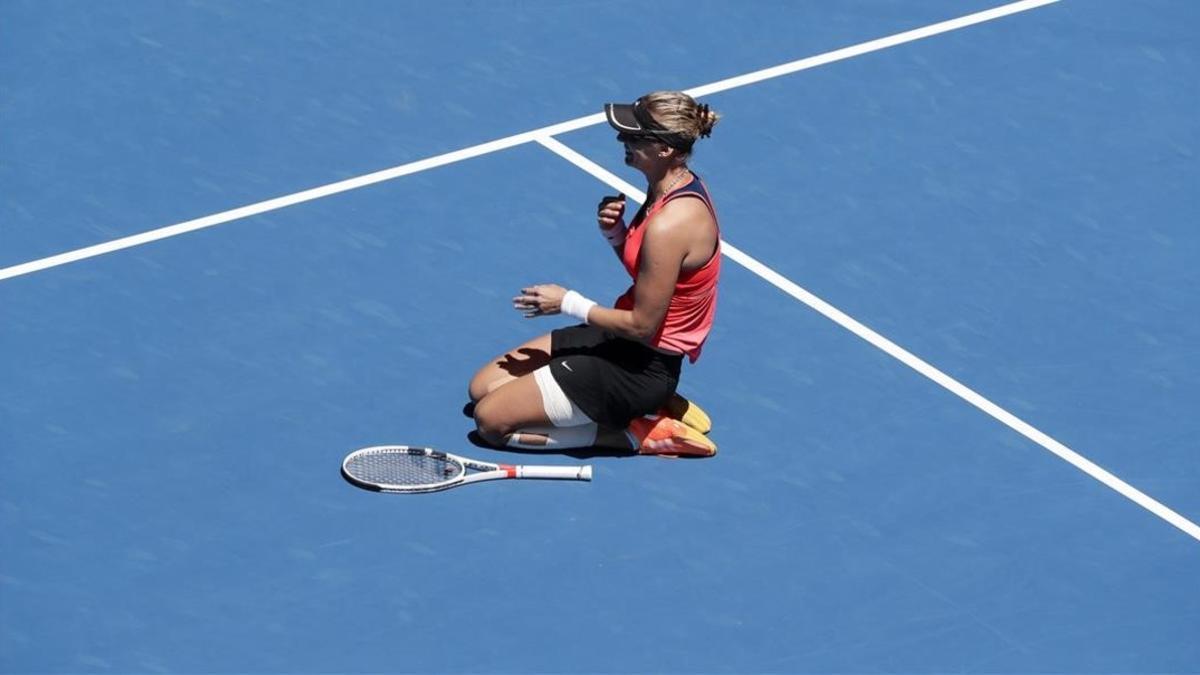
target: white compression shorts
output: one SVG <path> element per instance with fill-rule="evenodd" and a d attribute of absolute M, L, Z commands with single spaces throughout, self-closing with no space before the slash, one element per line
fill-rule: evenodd
<path fill-rule="evenodd" d="M 534 371 L 534 377 L 540 391 L 544 409 L 548 418 L 555 427 L 573 427 L 593 423 L 592 419 L 573 404 L 556 381 L 548 365 L 541 367 Z"/>

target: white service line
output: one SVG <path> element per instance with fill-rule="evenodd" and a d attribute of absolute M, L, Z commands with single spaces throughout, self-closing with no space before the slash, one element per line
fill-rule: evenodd
<path fill-rule="evenodd" d="M 722 238 L 722 250 L 725 255 L 763 279 L 914 370 L 1077 468 L 1200 542 L 1200 527 L 1168 507 L 1137 489 L 918 357 L 889 340 L 737 248 Z M 640 202 L 645 200 L 644 193 L 591 160 L 553 138 L 544 135 L 536 137 L 537 142 L 607 185 Z"/>
<path fill-rule="evenodd" d="M 148 243 L 351 190 L 523 144 L 539 137 L 551 136 L 601 123 L 604 119 L 603 113 L 598 113 L 368 174 L 118 239 L 1 269 L 0 280 L 7 279 Z M 970 26 L 1050 4 L 1060 0 L 1022 0 L 998 7 L 772 67 L 688 89 L 690 95 L 697 97 L 735 88 Z"/>

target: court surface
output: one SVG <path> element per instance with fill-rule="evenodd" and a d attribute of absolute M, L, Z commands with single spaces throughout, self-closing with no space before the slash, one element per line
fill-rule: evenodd
<path fill-rule="evenodd" d="M 1185 0 L 1032 2 L 980 17 L 1000 0 L 862 0 L 832 3 L 625 2 L 2 2 L 0 12 L 0 671 L 8 672 L 707 672 L 711 673 L 1200 672 L 1200 414 L 1199 45 L 1200 5 Z M 616 298 L 628 280 L 595 230 L 594 204 L 617 187 L 644 188 L 595 112 L 653 89 L 693 89 L 725 117 L 691 162 L 712 190 L 728 245 L 716 328 L 699 363 L 686 368 L 680 390 L 710 411 L 720 455 L 704 462 L 593 456 L 594 483 L 491 483 L 423 497 L 379 495 L 351 488 L 337 475 L 341 457 L 357 447 L 389 443 L 427 445 L 489 460 L 577 463 L 576 457 L 515 455 L 472 446 L 462 411 L 468 377 L 487 359 L 565 321 L 522 319 L 507 302 L 524 283 L 556 282 L 600 300 Z M 789 73 L 727 81 L 785 63 Z"/>

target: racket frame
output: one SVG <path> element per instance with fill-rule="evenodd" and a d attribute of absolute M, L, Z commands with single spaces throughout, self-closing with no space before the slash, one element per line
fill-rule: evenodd
<path fill-rule="evenodd" d="M 355 486 L 372 491 L 391 493 L 424 493 L 441 491 L 472 483 L 508 479 L 536 479 L 592 481 L 592 465 L 547 466 L 543 465 L 516 465 L 502 464 L 473 459 L 427 447 L 399 445 L 381 445 L 361 448 L 350 453 L 343 459 L 341 471 L 344 478 Z M 381 452 L 396 452 L 416 456 L 424 456 L 459 464 L 463 469 L 456 477 L 440 482 L 409 486 L 374 483 L 355 477 L 347 468 L 353 459 L 361 455 Z M 468 469 L 477 472 L 468 474 Z"/>

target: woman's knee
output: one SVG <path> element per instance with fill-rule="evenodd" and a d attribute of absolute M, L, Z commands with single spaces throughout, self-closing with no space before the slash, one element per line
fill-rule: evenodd
<path fill-rule="evenodd" d="M 490 364 L 479 369 L 471 379 L 468 386 L 468 395 L 471 401 L 478 403 L 489 393 L 492 376 Z"/>
<path fill-rule="evenodd" d="M 474 415 L 480 435 L 489 440 L 495 442 L 524 427 L 549 424 L 539 386 L 534 376 L 526 375 L 504 384 L 478 402 L 475 407 Z"/>
<path fill-rule="evenodd" d="M 508 352 L 488 362 L 475 373 L 468 386 L 468 394 L 471 400 L 477 402 L 501 386 L 535 370 L 549 362 L 552 345 L 552 337 L 549 333 L 531 340 Z"/>
<path fill-rule="evenodd" d="M 489 442 L 498 443 L 516 429 L 511 420 L 506 419 L 500 406 L 485 398 L 477 403 L 474 410 L 474 417 L 478 433 Z"/>

